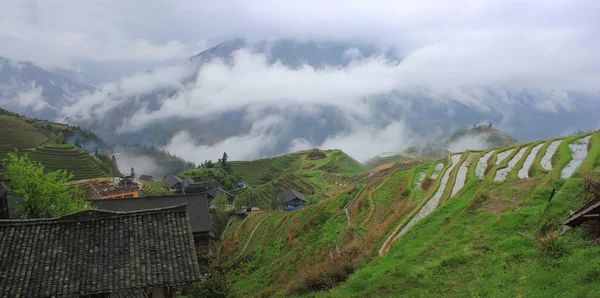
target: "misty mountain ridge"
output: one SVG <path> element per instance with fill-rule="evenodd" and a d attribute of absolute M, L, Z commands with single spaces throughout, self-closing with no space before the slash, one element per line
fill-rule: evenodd
<path fill-rule="evenodd" d="M 45 102 L 44 118 L 65 121 L 91 129 L 113 143 L 150 145 L 166 149 L 193 162 L 203 161 L 198 155 L 211 155 L 228 150 L 235 159 L 249 159 L 273 156 L 296 150 L 318 147 L 342 149 L 361 161 L 377 154 L 373 146 L 358 144 L 379 143 L 382 151 L 401 151 L 445 132 L 477 123 L 491 123 L 521 140 L 547 138 L 580 129 L 586 130 L 600 126 L 595 116 L 600 110 L 590 95 L 574 93 L 555 95 L 532 90 L 514 90 L 497 87 L 462 88 L 461 94 L 443 93 L 427 86 L 405 90 L 386 87 L 384 92 L 374 89 L 356 101 L 345 98 L 356 95 L 343 89 L 352 87 L 359 91 L 370 88 L 377 82 L 365 82 L 363 87 L 352 75 L 365 67 L 365 79 L 370 78 L 371 67 L 392 69 L 403 65 L 402 58 L 396 56 L 393 50 L 383 50 L 375 46 L 356 43 L 301 41 L 286 39 L 263 41 L 251 43 L 244 39 L 235 39 L 221 43 L 190 58 L 188 63 L 171 68 L 153 70 L 95 89 L 90 86 L 81 93 L 65 92 L 58 96 L 40 96 Z M 297 90 L 286 85 L 306 79 L 318 83 L 333 76 L 338 86 L 312 87 L 310 83 Z M 32 109 L 24 109 L 13 102 L 11 108 L 27 115 L 36 115 Z M 552 96 L 567 96 L 565 104 Z M 0 85 L 10 85 L 10 80 L 2 78 Z M 225 100 L 235 101 L 236 105 L 224 104 Z M 291 81 L 275 81 L 283 76 Z M 273 73 L 265 77 L 259 71 Z M 467 96 L 477 96 L 477 102 Z M 246 92 L 235 88 L 249 88 Z M 76 98 L 72 104 L 67 99 Z M 318 100 L 309 98 L 316 95 Z"/>
<path fill-rule="evenodd" d="M 83 93 L 93 92 L 95 88 L 89 85 L 76 82 L 64 76 L 49 71 L 37 66 L 30 62 L 20 61 L 16 61 L 0 57 L 0 103 L 5 108 L 25 114 L 31 117 L 35 117 L 47 119 L 55 119 L 58 110 L 70 103 L 70 100 L 78 96 Z"/>
<path fill-rule="evenodd" d="M 201 63 L 208 63 L 218 59 L 223 59 L 229 63 L 232 62 L 234 52 L 243 49 L 247 49 L 252 53 L 265 55 L 269 64 L 281 63 L 287 67 L 296 68 L 306 65 L 319 69 L 326 67 L 347 67 L 352 61 L 375 58 L 383 58 L 387 63 L 396 64 L 400 63 L 400 59 L 393 49 L 382 49 L 370 44 L 346 42 L 327 41 L 329 40 L 320 41 L 312 40 L 302 41 L 291 39 L 285 39 L 265 40 L 252 43 L 243 38 L 237 38 L 217 44 L 217 45 L 191 57 L 190 60 Z"/>

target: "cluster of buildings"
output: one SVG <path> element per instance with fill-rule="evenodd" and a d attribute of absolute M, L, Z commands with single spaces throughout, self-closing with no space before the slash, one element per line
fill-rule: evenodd
<path fill-rule="evenodd" d="M 13 209 L 5 191 L 0 186 L 0 255 L 9 257 L 0 259 L 0 297 L 141 297 L 172 297 L 188 293 L 193 284 L 201 280 L 206 272 L 208 262 L 215 250 L 213 243 L 216 238 L 213 229 L 213 218 L 210 207 L 212 199 L 223 195 L 233 202 L 233 195 L 219 187 L 217 183 L 199 182 L 170 175 L 163 180 L 163 186 L 176 194 L 157 196 L 144 196 L 141 181 L 131 176 L 94 181 L 88 184 L 88 192 L 93 209 L 54 218 L 32 219 L 17 219 L 19 214 L 12 214 Z M 297 190 L 285 190 L 276 195 L 281 210 L 295 210 L 305 205 L 307 201 L 305 196 Z M 244 214 L 259 208 L 246 208 Z M 153 177 L 141 175 L 140 179 L 147 180 Z"/>
<path fill-rule="evenodd" d="M 29 219 L 17 219 L 6 193 L 0 188 L 0 255 L 9 257 L 0 259 L 0 297 L 172 297 L 189 292 L 194 283 L 201 281 L 206 273 L 208 261 L 214 252 L 213 242 L 215 238 L 208 196 L 204 193 L 182 194 L 159 196 L 140 196 L 97 198 L 90 200 L 94 209 L 78 212 L 55 218 Z"/>

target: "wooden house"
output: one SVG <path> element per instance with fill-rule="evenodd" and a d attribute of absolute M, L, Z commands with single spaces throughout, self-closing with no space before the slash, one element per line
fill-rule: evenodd
<path fill-rule="evenodd" d="M 277 194 L 277 198 L 281 210 L 290 211 L 298 209 L 303 207 L 307 202 L 306 198 L 300 191 L 296 190 L 286 190 Z"/>
<path fill-rule="evenodd" d="M 163 181 L 163 186 L 170 191 L 176 193 L 182 193 L 182 182 L 183 182 L 182 178 L 181 178 L 176 175 L 170 175 L 172 176 L 167 176 Z"/>

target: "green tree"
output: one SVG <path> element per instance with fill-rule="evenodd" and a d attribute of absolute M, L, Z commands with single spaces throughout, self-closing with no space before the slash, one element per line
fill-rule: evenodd
<path fill-rule="evenodd" d="M 66 182 L 74 176 L 63 170 L 45 173 L 42 165 L 29 159 L 26 155 L 20 157 L 15 154 L 9 153 L 7 159 L 5 177 L 11 184 L 4 186 L 10 190 L 11 199 L 15 201 L 15 211 L 23 218 L 44 218 L 55 217 L 91 208 L 89 202 L 83 199 L 83 191 L 76 186 L 71 188 Z"/>
<path fill-rule="evenodd" d="M 62 132 L 59 132 L 57 136 L 57 140 L 56 140 L 58 144 L 64 144 L 65 142 L 64 136 Z"/>

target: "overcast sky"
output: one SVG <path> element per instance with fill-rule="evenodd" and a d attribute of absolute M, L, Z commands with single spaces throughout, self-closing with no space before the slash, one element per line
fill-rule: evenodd
<path fill-rule="evenodd" d="M 29 60 L 45 67 L 83 67 L 109 73 L 109 69 L 119 69 L 123 74 L 183 60 L 209 46 L 233 37 L 259 39 L 274 37 L 345 39 L 362 40 L 396 46 L 406 54 L 422 46 L 443 45 L 470 46 L 473 42 L 495 40 L 508 45 L 525 40 L 533 42 L 540 40 L 547 44 L 546 51 L 560 51 L 565 42 L 574 43 L 587 51 L 597 52 L 600 36 L 597 14 L 600 9 L 600 2 L 592 0 L 478 1 L 461 0 L 451 1 L 434 0 L 412 1 L 374 0 L 364 1 L 338 0 L 318 1 L 309 0 L 297 1 L 234 0 L 218 1 L 186 0 L 135 0 L 21 0 L 0 0 L 0 55 L 19 60 Z"/>
<path fill-rule="evenodd" d="M 61 117 L 83 115 L 83 120 L 101 120 L 107 114 L 132 100 L 136 95 L 150 93 L 160 88 L 173 88 L 179 90 L 178 94 L 162 99 L 163 106 L 153 111 L 142 108 L 121 124 L 117 130 L 123 132 L 137 131 L 157 119 L 207 117 L 251 104 L 256 107 L 274 106 L 280 109 L 310 110 L 310 106 L 333 105 L 352 116 L 375 117 L 361 100 L 374 95 L 400 91 L 406 93 L 417 92 L 435 101 L 451 99 L 478 109 L 496 108 L 504 115 L 503 123 L 510 120 L 514 98 L 508 93 L 526 91 L 536 93 L 530 104 L 536 109 L 552 112 L 570 108 L 569 90 L 600 94 L 600 1 L 594 0 L 472 1 L 468 0 L 370 1 L 331 0 L 276 1 L 256 0 L 232 1 L 170 0 L 101 0 L 95 1 L 73 0 L 0 0 L 0 56 L 20 60 L 28 60 L 44 67 L 79 68 L 86 72 L 110 77 L 114 82 L 91 94 L 73 99 L 72 104 L 60 111 Z M 215 60 L 200 69 L 195 84 L 182 85 L 182 79 L 190 75 L 190 65 L 180 65 L 191 56 L 222 41 L 238 37 L 255 40 L 271 38 L 322 39 L 372 43 L 397 48 L 403 63 L 393 66 L 374 60 L 360 61 L 344 69 L 289 68 L 266 63 L 266 56 L 243 50 L 234 54 L 234 68 Z M 356 126 L 349 135 L 332 136 L 322 144 L 310 144 L 304 139 L 294 140 L 289 149 L 320 147 L 340 147 L 361 159 L 377 154 L 362 148 L 365 138 L 379 145 L 370 150 L 393 151 L 413 137 L 403 121 L 394 121 L 381 131 Z M 186 130 L 174 135 L 169 148 L 181 155 L 203 156 L 198 149 L 210 154 L 242 147 L 258 148 L 237 157 L 254 158 L 260 155 L 259 144 L 272 145 L 277 136 L 269 134 L 270 128 L 282 125 L 279 115 L 249 117 L 252 128 L 247 135 L 235 136 L 213 147 L 195 145 Z M 29 90 L 29 100 L 18 98 L 19 103 L 42 109 L 33 91 Z M 153 74 L 140 72 L 154 68 Z"/>

